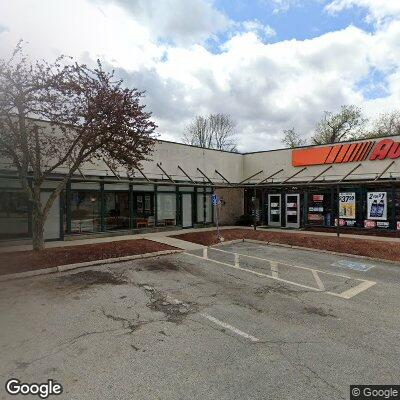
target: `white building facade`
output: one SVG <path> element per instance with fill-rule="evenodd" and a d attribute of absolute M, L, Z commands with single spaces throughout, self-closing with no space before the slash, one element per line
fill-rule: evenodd
<path fill-rule="evenodd" d="M 212 193 L 216 193 L 220 200 L 218 216 L 221 224 L 255 223 L 259 226 L 313 229 L 350 229 L 396 232 L 400 229 L 400 168 L 398 162 L 400 155 L 400 136 L 328 145 L 241 154 L 200 148 L 166 141 L 157 141 L 150 161 L 146 161 L 133 177 L 128 177 L 125 170 L 113 171 L 103 163 L 83 165 L 54 204 L 46 221 L 45 240 L 67 240 L 96 235 L 107 235 L 209 226 L 215 223 L 216 214 L 212 204 Z M 29 240 L 32 231 L 31 210 L 12 167 L 4 162 L 0 167 L 0 240 Z M 45 201 L 64 172 L 61 167 L 43 186 L 42 196 Z"/>

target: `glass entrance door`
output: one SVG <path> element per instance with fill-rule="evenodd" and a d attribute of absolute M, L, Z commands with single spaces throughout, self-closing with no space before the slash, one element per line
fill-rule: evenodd
<path fill-rule="evenodd" d="M 281 194 L 268 194 L 268 225 L 271 226 L 281 226 Z"/>
<path fill-rule="evenodd" d="M 298 194 L 286 194 L 286 213 L 285 211 L 286 219 L 286 227 L 299 228 L 300 226 L 300 204 L 299 206 L 300 195 Z"/>

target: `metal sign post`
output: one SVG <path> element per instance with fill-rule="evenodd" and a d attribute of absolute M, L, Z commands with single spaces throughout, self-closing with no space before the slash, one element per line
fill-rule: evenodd
<path fill-rule="evenodd" d="M 211 198 L 212 200 L 212 204 L 215 208 L 216 206 L 216 219 L 217 233 L 217 237 L 220 242 L 222 239 L 219 226 L 219 210 L 220 200 L 217 194 L 213 193 Z"/>

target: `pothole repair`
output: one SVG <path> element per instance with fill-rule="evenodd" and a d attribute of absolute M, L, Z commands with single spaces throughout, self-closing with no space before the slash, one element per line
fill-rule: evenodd
<path fill-rule="evenodd" d="M 198 308 L 197 305 L 191 302 L 183 302 L 179 300 L 173 298 L 157 290 L 153 287 L 149 285 L 140 285 L 145 290 L 146 294 L 150 297 L 150 301 L 147 305 L 150 309 L 154 311 L 161 312 L 166 316 L 167 321 L 177 323 L 181 323 L 185 317 L 186 317 L 190 314 L 197 312 Z"/>
<path fill-rule="evenodd" d="M 92 270 L 88 270 L 84 271 L 59 277 L 58 280 L 59 283 L 64 284 L 71 286 L 77 286 L 83 288 L 87 288 L 93 285 L 100 285 L 104 284 L 117 285 L 122 285 L 127 283 L 126 277 L 115 275 L 109 271 Z"/>

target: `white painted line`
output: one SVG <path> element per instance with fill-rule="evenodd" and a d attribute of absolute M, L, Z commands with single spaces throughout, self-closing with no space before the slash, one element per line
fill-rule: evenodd
<path fill-rule="evenodd" d="M 357 286 L 349 289 L 347 291 L 340 293 L 340 297 L 347 299 L 349 299 L 362 292 L 375 285 L 376 283 L 377 282 L 369 281 L 364 281 Z"/>
<path fill-rule="evenodd" d="M 299 287 L 317 292 L 322 292 L 326 294 L 345 299 L 350 299 L 350 298 L 376 284 L 376 282 L 353 278 L 347 277 L 347 278 L 352 280 L 361 281 L 362 283 L 356 287 L 342 293 L 337 293 L 323 290 L 323 289 L 313 287 L 305 285 L 295 282 L 276 277 L 252 270 L 236 266 L 223 262 L 211 259 L 205 259 L 200 256 L 185 252 L 183 254 L 189 255 L 206 261 L 212 262 L 226 266 L 235 269 L 250 273 L 259 276 L 275 280 L 292 285 Z M 298 267 L 308 270 L 325 273 L 323 271 L 315 270 L 308 268 L 302 267 Z M 331 273 L 326 274 L 342 277 L 342 275 L 338 275 Z M 283 265 L 289 265 L 288 263 Z M 251 256 L 249 257 L 258 258 Z"/>
<path fill-rule="evenodd" d="M 240 267 L 235 266 L 227 263 L 211 259 L 204 259 L 200 256 L 193 254 L 185 252 L 182 254 L 184 254 L 204 260 L 220 264 L 234 269 L 243 271 L 259 276 L 264 277 L 282 282 L 303 288 L 319 292 L 321 291 L 320 289 L 301 284 L 283 279 L 274 277 L 272 275 L 268 275 L 263 273 L 248 269 Z M 328 293 L 330 292 L 326 292 L 324 293 Z"/>
<path fill-rule="evenodd" d="M 271 261 L 270 263 L 271 267 L 272 276 L 275 278 L 279 278 L 278 273 L 278 263 L 276 262 Z"/>
<path fill-rule="evenodd" d="M 201 313 L 200 315 L 212 322 L 224 328 L 229 330 L 238 335 L 250 340 L 250 341 L 255 342 L 259 342 L 259 339 L 234 327 L 222 321 L 221 321 L 214 317 L 206 313 Z"/>
<path fill-rule="evenodd" d="M 319 289 L 324 290 L 325 290 L 325 287 L 318 274 L 317 271 L 313 270 L 312 273 Z"/>
<path fill-rule="evenodd" d="M 285 266 L 311 271 L 315 271 L 319 273 L 336 276 L 348 279 L 358 280 L 361 281 L 366 281 L 363 279 L 353 278 L 349 276 L 346 275 L 329 272 L 324 271 L 308 267 L 300 266 L 279 261 L 279 263 Z M 240 253 L 239 252 L 240 256 L 256 259 L 262 261 L 271 262 L 275 262 L 277 261 L 273 260 Z M 211 249 L 214 250 L 226 253 L 233 254 L 232 252 L 215 248 Z"/>

